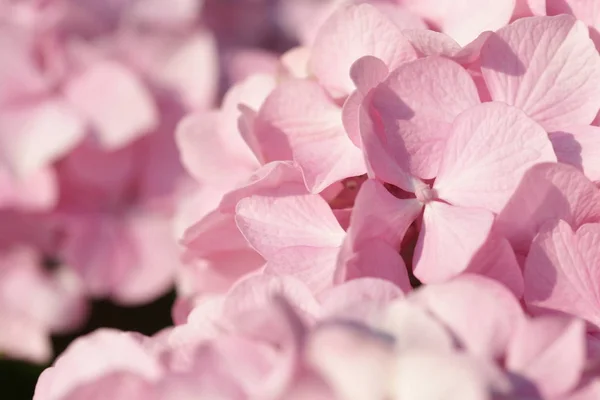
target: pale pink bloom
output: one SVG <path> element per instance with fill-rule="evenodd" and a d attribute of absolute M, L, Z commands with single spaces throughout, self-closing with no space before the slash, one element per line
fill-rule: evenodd
<path fill-rule="evenodd" d="M 539 162 L 556 159 L 547 135 L 542 128 L 516 108 L 495 102 L 472 107 L 461 113 L 451 123 L 440 121 L 441 129 L 446 129 L 447 137 L 446 142 L 439 145 L 441 160 L 439 170 L 435 171 L 436 179 L 432 186 L 410 175 L 402 154 L 408 154 L 403 141 L 395 134 L 386 141 L 381 137 L 386 131 L 378 126 L 381 114 L 372 111 L 370 118 L 365 111 L 361 115 L 361 134 L 371 172 L 378 179 L 414 193 L 416 197 L 412 201 L 424 205 L 423 225 L 415 251 L 415 276 L 428 283 L 439 282 L 465 271 L 474 260 L 475 255 L 491 237 L 494 214 L 500 212 L 506 205 L 527 169 Z M 445 59 L 432 57 L 416 61 L 412 63 L 447 63 L 447 72 L 460 67 Z M 437 104 L 438 100 L 421 91 L 412 91 L 414 99 L 424 98 L 418 104 Z M 414 114 L 400 109 L 403 113 L 394 125 L 394 117 L 390 118 L 390 126 L 406 126 L 403 119 L 408 115 L 409 123 Z M 389 116 L 399 109 L 390 107 L 388 102 L 381 102 Z M 389 98 L 390 91 L 383 90 L 387 87 L 384 83 L 376 88 Z M 436 116 L 442 115 L 444 107 L 432 106 Z M 520 274 L 513 260 L 511 275 Z M 459 86 L 444 93 L 452 94 L 460 92 Z M 419 154 L 421 147 L 415 146 L 410 154 Z M 406 137 L 411 138 L 415 131 L 406 129 Z M 448 119 L 452 120 L 453 103 L 447 102 L 451 104 Z M 422 152 L 423 159 L 431 158 L 431 153 Z M 507 170 L 507 165 L 515 166 Z M 502 246 L 501 238 L 497 245 Z M 502 269 L 508 266 L 498 265 Z"/>

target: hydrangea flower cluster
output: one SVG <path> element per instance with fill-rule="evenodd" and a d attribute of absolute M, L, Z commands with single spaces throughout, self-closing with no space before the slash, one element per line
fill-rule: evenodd
<path fill-rule="evenodd" d="M 172 313 L 176 324 L 153 337 L 104 329 L 76 341 L 39 379 L 34 400 L 140 399 L 507 400 L 590 400 L 600 398 L 600 55 L 600 9 L 596 1 L 576 0 L 331 0 L 242 1 L 235 5 L 228 1 L 158 0 L 110 2 L 57 0 L 1 1 L 0 6 L 10 17 L 1 23 L 7 62 L 0 70 L 0 201 L 4 223 L 0 237 L 0 324 L 0 351 L 37 361 L 49 358 L 48 334 L 74 327 L 84 318 L 87 297 L 108 297 L 123 304 L 139 304 L 159 296 L 175 280 L 179 295 Z M 49 273 L 40 264 L 49 257 L 58 257 L 61 266 Z M 219 109 L 210 108 L 222 87 L 227 87 Z M 270 51 L 252 49 L 268 40 Z M 299 45 L 287 49 L 283 36 Z"/>

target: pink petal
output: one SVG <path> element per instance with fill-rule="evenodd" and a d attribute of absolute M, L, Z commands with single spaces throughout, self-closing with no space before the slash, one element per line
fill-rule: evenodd
<path fill-rule="evenodd" d="M 75 217 L 68 226 L 68 235 L 65 242 L 64 256 L 69 264 L 73 266 L 84 281 L 91 295 L 100 297 L 109 296 L 123 304 L 137 304 L 146 302 L 167 290 L 172 281 L 179 254 L 175 241 L 172 237 L 171 226 L 164 217 L 150 214 L 132 215 L 119 219 L 109 215 L 93 214 L 83 217 Z"/>
<path fill-rule="evenodd" d="M 532 16 L 542 16 L 546 15 L 546 0 L 516 0 L 515 11 L 514 9 L 513 19 Z"/>
<path fill-rule="evenodd" d="M 535 382 L 543 395 L 552 398 L 567 393 L 577 385 L 583 372 L 585 360 L 585 325 L 581 320 L 577 320 L 558 317 L 542 317 L 531 320 L 524 320 L 516 331 L 507 351 L 506 366 L 511 372 L 515 372 Z"/>
<path fill-rule="evenodd" d="M 457 115 L 469 108 L 479 104 L 477 90 L 468 72 L 457 64 L 447 59 L 439 57 L 429 57 L 408 63 L 393 71 L 386 80 L 373 91 L 372 108 L 381 118 L 384 139 L 395 159 L 404 169 L 421 178 L 428 179 L 436 176 L 445 142 L 450 135 L 452 122 Z M 422 90 L 425 84 L 428 90 Z"/>
<path fill-rule="evenodd" d="M 268 260 L 274 254 L 283 249 L 291 247 L 302 246 L 321 248 L 335 248 L 340 246 L 345 234 L 326 202 L 319 195 L 305 195 L 301 196 L 277 197 L 254 196 L 240 200 L 236 209 L 236 221 L 240 230 L 251 245 Z"/>
<path fill-rule="evenodd" d="M 439 197 L 453 204 L 465 207 L 478 207 L 487 209 L 496 213 L 500 212 L 509 200 L 527 170 L 537 163 L 556 160 L 552 145 L 543 129 L 518 109 L 501 103 L 493 102 L 480 105 L 462 113 L 453 123 L 453 134 L 447 142 L 440 168 L 434 187 Z"/>
<path fill-rule="evenodd" d="M 191 227 L 187 229 L 182 240 L 182 245 L 186 247 L 191 255 L 199 257 L 205 256 L 209 254 L 242 250 L 243 249 L 247 250 L 250 248 L 246 240 L 237 227 L 233 214 L 226 214 L 216 210 L 207 215 Z M 224 236 L 228 240 L 221 240 Z"/>
<path fill-rule="evenodd" d="M 525 174 L 519 186 L 510 200 L 497 218 L 497 225 L 500 231 L 511 243 L 516 252 L 522 254 L 527 254 L 531 241 L 545 222 L 561 219 L 575 227 L 579 226 L 587 222 L 600 222 L 600 193 L 597 187 L 582 174 L 573 167 L 564 164 L 544 163 L 533 167 Z"/>
<path fill-rule="evenodd" d="M 287 72 L 291 77 L 304 79 L 309 77 L 308 64 L 310 57 L 310 47 L 299 46 L 291 49 L 284 53 L 280 58 L 280 62 Z"/>
<path fill-rule="evenodd" d="M 49 99 L 39 103 L 3 109 L 0 115 L 0 161 L 11 173 L 23 176 L 38 170 L 61 157 L 74 147 L 82 138 L 84 134 L 84 126 L 83 122 L 66 103 L 59 100 Z"/>
<path fill-rule="evenodd" d="M 221 117 L 217 112 L 204 112 L 197 114 L 193 114 L 184 118 L 177 128 L 176 138 L 182 161 L 188 172 L 199 182 L 220 182 L 225 179 L 233 185 L 242 177 L 248 174 L 258 166 L 258 162 L 241 140 L 237 143 L 238 147 L 227 141 L 220 134 L 219 125 Z"/>
<path fill-rule="evenodd" d="M 301 167 L 307 186 L 311 192 L 318 193 L 333 183 L 348 177 L 361 175 L 366 172 L 362 152 L 349 138 L 344 129 L 342 122 L 341 109 L 332 101 L 318 84 L 307 80 L 291 80 L 278 86 L 269 97 L 261 109 L 258 118 L 279 136 L 289 144 L 293 158 Z"/>
<path fill-rule="evenodd" d="M 166 62 L 161 72 L 162 78 L 166 83 L 180 93 L 183 100 L 190 108 L 200 108 L 212 105 L 218 88 L 217 84 L 219 71 L 217 61 L 217 52 L 215 40 L 209 33 L 201 32 L 188 38 Z"/>
<path fill-rule="evenodd" d="M 321 293 L 318 298 L 323 307 L 322 312 L 322 317 L 328 317 L 347 318 L 353 320 L 363 317 L 368 319 L 377 313 L 389 303 L 396 299 L 404 297 L 403 290 L 394 284 L 386 280 L 368 277 L 353 280 L 343 283 Z"/>
<path fill-rule="evenodd" d="M 564 132 L 554 132 L 550 133 L 550 138 L 557 156 L 558 161 L 573 165 L 582 171 L 592 181 L 600 181 L 600 164 L 598 161 L 600 158 L 600 128 L 586 125 L 567 128 Z"/>
<path fill-rule="evenodd" d="M 451 37 L 461 45 L 465 45 L 473 40 L 484 31 L 494 31 L 504 26 L 510 21 L 515 5 L 515 0 L 496 1 L 492 0 L 481 1 L 477 0 L 464 0 L 460 1 L 444 0 L 406 0 L 402 2 L 408 9 L 439 28 L 443 32 Z"/>
<path fill-rule="evenodd" d="M 373 239 L 354 246 L 353 250 L 346 250 L 344 245 L 337 259 L 337 268 L 335 274 L 335 280 L 343 282 L 366 277 L 379 278 L 392 282 L 405 292 L 411 291 L 411 287 L 406 266 L 401 256 L 397 247 L 393 247 L 381 240 L 377 239 Z"/>
<path fill-rule="evenodd" d="M 519 299 L 523 296 L 524 289 L 523 274 L 515 254 L 508 241 L 493 229 L 486 243 L 480 249 L 474 257 L 467 269 L 469 273 L 477 274 L 485 276 L 503 284 Z"/>
<path fill-rule="evenodd" d="M 590 36 L 595 43 L 597 48 L 600 44 L 600 9 L 594 0 L 547 0 L 547 15 L 569 14 L 574 16 L 585 23 L 590 27 Z"/>
<path fill-rule="evenodd" d="M 81 75 L 70 82 L 66 90 L 67 97 L 74 107 L 86 118 L 92 126 L 97 139 L 104 148 L 115 149 L 125 145 L 156 127 L 158 123 L 158 116 L 156 106 L 150 93 L 137 76 L 131 71 L 119 64 L 111 62 L 106 62 L 92 66 Z"/>
<path fill-rule="evenodd" d="M 335 97 L 347 95 L 353 91 L 354 87 L 349 75 L 351 65 L 358 59 L 367 55 L 372 55 L 380 59 L 392 70 L 401 64 L 416 58 L 415 52 L 410 44 L 402 35 L 399 28 L 385 15 L 369 4 L 347 4 L 342 6 L 321 26 L 313 45 L 309 68 L 323 86 Z"/>
<path fill-rule="evenodd" d="M 556 310 L 583 318 L 600 327 L 600 311 L 598 307 L 599 292 L 597 283 L 600 275 L 599 263 L 600 253 L 600 224 L 584 224 L 575 233 L 566 221 L 551 221 L 544 225 L 533 242 L 524 268 L 525 288 L 525 301 L 533 311 Z"/>
<path fill-rule="evenodd" d="M 426 399 L 440 399 L 447 398 L 451 399 L 472 400 L 490 399 L 494 393 L 500 393 L 509 389 L 509 381 L 494 364 L 458 353 L 452 354 L 442 354 L 431 351 L 419 350 L 414 349 L 401 354 L 396 361 L 390 381 L 393 399 L 413 400 Z"/>
<path fill-rule="evenodd" d="M 0 207 L 5 208 L 15 208 L 27 211 L 38 211 L 47 210 L 54 207 L 58 199 L 58 188 L 56 176 L 53 169 L 48 168 L 44 168 L 22 179 L 16 178 L 7 171 L 0 169 Z"/>
<path fill-rule="evenodd" d="M 389 73 L 389 69 L 385 62 L 373 56 L 364 56 L 353 63 L 350 69 L 350 76 L 356 87 L 364 96 L 372 89 L 387 78 Z"/>
<path fill-rule="evenodd" d="M 491 230 L 494 219 L 493 213 L 482 209 L 457 207 L 434 201 L 426 204 L 423 220 L 423 224 L 415 250 L 414 257 L 414 275 L 423 282 L 428 283 L 443 282 L 465 271 L 477 253 L 486 241 Z"/>
<path fill-rule="evenodd" d="M 422 57 L 431 56 L 435 55 L 449 58 L 463 65 L 469 64 L 477 60 L 479 57 L 481 49 L 491 32 L 484 32 L 470 43 L 462 47 L 448 35 L 430 30 L 424 29 L 409 29 L 403 30 L 403 34 L 411 43 L 421 58 Z"/>
<path fill-rule="evenodd" d="M 454 339 L 446 328 L 432 315 L 423 307 L 415 302 L 400 300 L 395 301 L 385 308 L 383 316 L 379 326 L 387 332 L 393 334 L 396 339 L 395 348 L 398 353 L 409 350 L 419 349 L 430 350 L 440 353 L 449 353 L 455 351 Z"/>
<path fill-rule="evenodd" d="M 321 374 L 329 383 L 340 399 L 367 400 L 385 398 L 386 394 L 386 377 L 392 362 L 393 342 L 387 338 L 369 330 L 366 326 L 355 326 L 348 324 L 339 323 L 325 325 L 316 330 L 309 340 L 306 351 L 309 365 Z"/>
<path fill-rule="evenodd" d="M 37 400 L 59 400 L 64 398 L 72 391 L 81 385 L 107 376 L 116 373 L 127 373 L 141 378 L 150 382 L 157 381 L 162 373 L 162 369 L 157 360 L 150 356 L 137 340 L 130 334 L 107 329 L 102 329 L 79 339 L 70 346 L 68 350 L 59 357 L 52 368 L 45 371 L 40 379 L 43 380 L 44 392 L 38 392 L 33 396 Z"/>
<path fill-rule="evenodd" d="M 241 317 L 245 314 L 261 310 L 275 298 L 279 296 L 285 298 L 295 310 L 299 311 L 302 316 L 316 316 L 320 311 L 320 306 L 309 289 L 299 281 L 290 277 L 278 277 L 266 275 L 258 275 L 245 279 L 234 286 L 228 295 L 223 310 L 225 316 L 231 320 L 235 320 Z"/>
<path fill-rule="evenodd" d="M 520 321 L 525 317 L 518 301 L 503 285 L 486 278 L 475 275 L 465 275 L 443 284 L 430 285 L 414 293 L 411 299 L 424 307 L 454 333 L 465 348 L 474 354 L 486 357 L 502 357 Z"/>
<path fill-rule="evenodd" d="M 339 246 L 295 246 L 282 249 L 266 258 L 269 259 L 263 272 L 266 274 L 285 277 L 292 277 L 305 284 L 312 292 L 316 294 L 333 286 L 339 250 Z"/>
<path fill-rule="evenodd" d="M 488 40 L 481 53 L 481 64 L 484 77 L 493 99 L 518 107 L 549 131 L 556 131 L 572 125 L 589 124 L 594 119 L 600 105 L 600 57 L 591 40 L 586 26 L 570 16 L 563 15 L 555 17 L 536 17 L 521 19 L 500 30 Z"/>
<path fill-rule="evenodd" d="M 351 218 L 348 234 L 356 245 L 372 239 L 379 239 L 388 243 L 392 246 L 399 246 L 408 228 L 417 217 L 423 206 L 415 199 L 399 199 L 394 196 L 380 183 L 374 180 L 367 180 L 362 185 L 356 198 Z M 372 206 L 377 203 L 377 207 Z"/>
<path fill-rule="evenodd" d="M 386 79 L 389 73 L 388 67 L 380 60 L 372 56 L 365 56 L 356 61 L 351 67 L 350 74 L 353 81 L 358 89 L 349 96 L 344 103 L 342 111 L 342 120 L 345 130 L 352 141 L 357 147 L 362 148 L 360 137 L 360 122 L 359 118 L 360 112 L 360 108 L 366 95 L 375 87 L 380 83 Z"/>
<path fill-rule="evenodd" d="M 238 188 L 224 195 L 219 205 L 219 210 L 224 213 L 234 213 L 237 204 L 241 199 L 255 195 L 263 195 L 261 196 L 283 194 L 287 195 L 300 194 L 305 194 L 306 190 L 301 172 L 295 163 L 287 161 L 275 161 L 265 165 L 252 174 L 246 182 Z"/>
<path fill-rule="evenodd" d="M 414 179 L 398 162 L 392 150 L 385 139 L 380 133 L 382 129 L 381 122 L 379 116 L 375 114 L 371 116 L 368 111 L 371 101 L 371 94 L 364 99 L 363 104 L 359 107 L 358 116 L 360 135 L 360 139 L 365 157 L 366 166 L 369 178 L 376 178 L 381 181 L 392 184 L 406 191 L 411 192 L 415 190 L 415 184 Z M 353 98 L 350 95 L 349 101 Z"/>

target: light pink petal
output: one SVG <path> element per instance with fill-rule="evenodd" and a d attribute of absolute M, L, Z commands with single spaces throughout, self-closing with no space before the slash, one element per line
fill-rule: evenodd
<path fill-rule="evenodd" d="M 523 320 L 511 341 L 507 351 L 506 368 L 511 371 L 526 377 L 536 383 L 543 395 L 552 398 L 567 393 L 577 385 L 583 372 L 585 360 L 585 326 L 583 321 L 558 317 L 541 317 L 533 320 Z"/>
<path fill-rule="evenodd" d="M 375 178 L 381 181 L 392 184 L 406 191 L 415 191 L 415 184 L 414 179 L 404 167 L 397 160 L 394 153 L 381 133 L 382 129 L 380 117 L 376 113 L 370 114 L 369 111 L 372 96 L 368 95 L 364 100 L 363 104 L 359 107 L 358 116 L 360 136 L 360 140 L 365 157 L 367 171 L 369 178 Z M 355 94 L 349 97 L 349 102 L 355 95 L 359 92 L 355 92 Z"/>
<path fill-rule="evenodd" d="M 91 67 L 69 83 L 66 90 L 66 95 L 72 106 L 84 116 L 92 126 L 95 136 L 101 145 L 108 149 L 114 149 L 122 147 L 156 127 L 158 123 L 158 112 L 150 92 L 136 75 L 125 67 L 113 62 L 104 62 Z"/>
<path fill-rule="evenodd" d="M 257 272 L 263 267 L 265 260 L 254 250 L 248 246 L 242 235 L 238 232 L 240 239 L 245 241 L 239 247 L 232 250 L 208 252 L 199 257 L 189 252 L 184 254 L 184 266 L 179 268 L 176 282 L 178 293 L 182 296 L 194 297 L 208 294 L 225 293 L 237 282 L 244 277 Z"/>
<path fill-rule="evenodd" d="M 123 304 L 143 304 L 158 298 L 171 287 L 176 270 L 179 266 L 180 250 L 172 233 L 172 226 L 169 218 L 148 212 L 141 215 L 133 215 L 127 222 L 127 233 L 137 253 L 137 263 L 126 266 L 128 270 L 118 286 L 114 288 L 113 298 Z"/>
<path fill-rule="evenodd" d="M 282 249 L 298 246 L 319 247 L 340 247 L 345 234 L 326 202 L 319 195 L 304 195 L 302 196 L 276 197 L 254 196 L 240 200 L 236 209 L 236 221 L 240 230 L 251 245 L 268 260 L 273 255 Z"/>
<path fill-rule="evenodd" d="M 216 112 L 203 112 L 197 114 L 193 114 L 183 119 L 177 128 L 176 137 L 178 147 L 182 161 L 188 172 L 199 182 L 214 182 L 221 183 L 225 180 L 233 185 L 253 171 L 259 164 L 245 144 L 240 140 L 235 144 L 227 141 L 221 134 L 220 127 L 221 115 Z"/>
<path fill-rule="evenodd" d="M 172 234 L 171 226 L 164 217 L 148 213 L 143 215 L 130 215 L 120 219 L 109 215 L 95 214 L 74 219 L 69 224 L 64 249 L 64 257 L 84 281 L 87 288 L 92 296 L 102 297 L 109 296 L 124 304 L 137 304 L 149 301 L 168 289 L 173 279 L 174 269 L 178 265 L 179 252 Z"/>
<path fill-rule="evenodd" d="M 362 57 L 353 63 L 350 69 L 350 76 L 356 87 L 364 96 L 372 89 L 387 78 L 390 70 L 389 69 L 385 62 L 373 56 L 370 55 Z"/>
<path fill-rule="evenodd" d="M 228 149 L 232 149 L 234 154 L 244 155 L 244 158 L 257 159 L 262 164 L 275 160 L 290 160 L 289 149 L 282 143 L 272 143 L 273 140 L 278 140 L 277 136 L 273 137 L 270 132 L 264 132 L 264 128 L 257 122 L 257 112 L 277 85 L 275 76 L 260 74 L 256 74 L 235 85 L 226 93 L 221 110 L 221 117 L 219 122 L 220 130 L 219 134 L 223 143 Z"/>
<path fill-rule="evenodd" d="M 231 320 L 243 317 L 244 314 L 262 310 L 267 305 L 271 303 L 277 297 L 282 297 L 286 299 L 293 308 L 303 316 L 317 316 L 321 307 L 309 289 L 299 281 L 290 277 L 278 277 L 266 275 L 257 275 L 243 280 L 233 287 L 226 299 L 223 310 L 225 316 Z"/>
<path fill-rule="evenodd" d="M 524 315 L 519 303 L 509 290 L 502 285 L 489 279 L 480 276 L 468 274 L 443 284 L 430 285 L 414 293 L 411 299 L 424 307 L 453 332 L 465 348 L 474 354 L 486 357 L 502 357 L 517 327 Z"/>
<path fill-rule="evenodd" d="M 590 32 L 590 35 L 594 41 L 598 44 L 597 37 L 600 26 L 600 8 L 597 2 L 593 0 L 548 0 L 546 6 L 548 15 L 571 14 L 597 32 Z"/>
<path fill-rule="evenodd" d="M 403 31 L 403 34 L 411 43 L 421 58 L 422 57 L 431 56 L 435 55 L 449 58 L 463 65 L 469 64 L 477 60 L 479 57 L 481 49 L 491 32 L 484 32 L 471 42 L 463 47 L 446 34 L 426 29 L 408 29 Z"/>
<path fill-rule="evenodd" d="M 551 143 L 542 127 L 529 118 L 519 109 L 497 102 L 482 104 L 463 113 L 454 121 L 452 135 L 447 142 L 440 168 L 434 187 L 439 197 L 453 204 L 465 207 L 481 207 L 497 213 L 501 211 L 515 191 L 526 171 L 535 164 L 548 161 L 557 161 Z"/>
<path fill-rule="evenodd" d="M 373 180 L 367 180 L 362 184 L 354 204 L 348 234 L 352 239 L 354 244 L 358 245 L 362 242 L 374 239 L 378 239 L 386 242 L 393 246 L 399 246 L 408 228 L 417 217 L 423 206 L 415 199 L 399 199 L 390 193 L 380 182 Z M 377 207 L 372 206 L 377 203 Z"/>
<path fill-rule="evenodd" d="M 387 393 L 386 380 L 392 362 L 393 342 L 390 338 L 378 334 L 367 327 L 347 324 L 338 323 L 324 325 L 315 331 L 310 337 L 306 350 L 309 365 L 322 375 L 337 394 L 337 398 L 347 400 L 367 400 L 385 398 Z"/>
<path fill-rule="evenodd" d="M 390 379 L 391 393 L 391 398 L 399 400 L 439 399 L 483 400 L 491 399 L 493 394 L 509 390 L 508 378 L 493 364 L 489 361 L 479 360 L 460 353 L 446 354 L 416 349 L 401 354 L 395 362 Z"/>
<path fill-rule="evenodd" d="M 0 350 L 6 357 L 19 359 L 35 363 L 45 363 L 50 361 L 52 357 L 52 344 L 50 338 L 50 332 L 36 321 L 28 317 L 19 311 L 13 311 L 7 310 L 1 307 L 0 312 L 0 322 L 3 328 L 0 334 Z"/>
<path fill-rule="evenodd" d="M 318 84 L 307 80 L 292 80 L 278 86 L 268 98 L 261 109 L 258 118 L 288 143 L 294 160 L 301 166 L 308 189 L 315 194 L 335 182 L 349 177 L 363 175 L 366 171 L 362 152 L 349 138 L 343 127 L 341 109 L 332 101 Z"/>
<path fill-rule="evenodd" d="M 435 201 L 426 204 L 423 219 L 423 224 L 415 250 L 414 257 L 414 275 L 424 283 L 436 283 L 445 281 L 465 271 L 477 253 L 486 242 L 491 230 L 494 219 L 493 214 L 487 210 L 472 208 L 463 208 Z"/>
<path fill-rule="evenodd" d="M 219 205 L 219 210 L 224 213 L 234 213 L 236 205 L 241 199 L 255 195 L 260 195 L 264 196 L 271 195 L 275 196 L 283 194 L 283 195 L 306 194 L 306 189 L 301 172 L 296 164 L 288 161 L 274 161 L 263 166 L 255 172 L 238 188 L 224 195 Z"/>
<path fill-rule="evenodd" d="M 43 380 L 43 392 L 36 392 L 34 399 L 53 400 L 61 400 L 73 390 L 82 385 L 115 373 L 128 373 L 151 382 L 158 380 L 162 373 L 162 369 L 157 360 L 152 357 L 131 334 L 106 329 L 102 329 L 79 339 L 70 346 L 68 350 L 59 357 L 52 368 L 45 371 L 40 379 Z"/>
<path fill-rule="evenodd" d="M 525 174 L 519 186 L 510 200 L 497 218 L 497 226 L 499 230 L 511 243 L 516 252 L 520 254 L 527 254 L 531 241 L 545 222 L 561 219 L 575 227 L 579 226 L 587 222 L 600 222 L 600 193 L 597 187 L 575 168 L 565 164 L 549 163 L 544 163 L 533 167 Z"/>
<path fill-rule="evenodd" d="M 314 293 L 318 293 L 333 286 L 336 268 L 336 264 L 339 252 L 339 246 L 332 246 L 323 245 L 319 246 L 295 246 L 282 249 L 267 257 L 268 261 L 263 272 L 266 274 L 287 277 L 292 277 L 302 282 Z"/>
<path fill-rule="evenodd" d="M 55 206 L 58 199 L 58 186 L 56 176 L 53 169 L 48 168 L 44 168 L 26 177 L 20 179 L 7 171 L 0 169 L 0 207 L 15 208 L 26 211 L 38 211 L 47 210 Z"/>
<path fill-rule="evenodd" d="M 550 133 L 550 138 L 557 156 L 558 161 L 573 165 L 582 171 L 591 181 L 600 181 L 600 127 L 585 125 L 567 128 L 564 132 L 554 132 Z"/>
<path fill-rule="evenodd" d="M 504 28 L 489 38 L 481 53 L 481 63 L 483 75 L 494 100 L 501 101 L 519 108 L 545 128 L 548 132 L 555 131 L 574 125 L 591 123 L 600 107 L 600 57 L 589 36 L 587 27 L 581 22 L 570 16 L 563 15 L 555 17 L 532 17 L 519 20 Z"/>
<path fill-rule="evenodd" d="M 203 108 L 213 104 L 218 88 L 219 67 L 217 60 L 217 51 L 214 37 L 209 32 L 200 32 L 188 37 L 165 62 L 159 73 L 161 80 L 168 85 L 180 95 L 186 105 L 193 109 Z M 152 8 L 148 4 L 144 8 Z"/>
<path fill-rule="evenodd" d="M 249 245 L 237 227 L 233 214 L 226 214 L 219 211 L 215 210 L 186 230 L 181 244 L 186 247 L 192 256 L 204 256 L 213 253 L 236 251 L 243 249 L 249 249 Z M 222 240 L 225 236 L 228 240 Z"/>
<path fill-rule="evenodd" d="M 304 79 L 309 77 L 308 64 L 310 57 L 310 53 L 311 51 L 309 47 L 299 46 L 291 49 L 284 53 L 280 58 L 281 65 L 291 77 Z"/>
<path fill-rule="evenodd" d="M 380 279 L 367 277 L 349 281 L 325 291 L 319 295 L 318 299 L 321 303 L 323 307 L 322 312 L 324 316 L 343 317 L 353 319 L 368 318 L 377 313 L 389 303 L 396 299 L 403 297 L 403 289 L 388 281 Z"/>
<path fill-rule="evenodd" d="M 453 61 L 439 57 L 429 57 L 408 63 L 393 71 L 386 80 L 373 91 L 372 110 L 378 114 L 381 120 L 383 130 L 380 134 L 396 160 L 404 169 L 421 178 L 428 179 L 436 176 L 446 140 L 450 137 L 452 123 L 458 114 L 480 103 L 478 93 L 473 81 L 467 71 Z"/>
<path fill-rule="evenodd" d="M 352 141 L 357 147 L 362 148 L 360 136 L 360 108 L 366 95 L 375 87 L 387 78 L 389 71 L 388 67 L 380 60 L 372 56 L 366 56 L 357 60 L 352 66 L 350 72 L 351 77 L 358 90 L 354 91 L 345 101 L 342 110 L 342 120 L 345 130 Z"/>
<path fill-rule="evenodd" d="M 24 176 L 41 168 L 63 156 L 74 147 L 84 137 L 84 123 L 80 117 L 76 115 L 70 106 L 59 100 L 49 99 L 38 103 L 15 107 L 5 108 L 0 112 L 0 162 L 13 174 Z"/>
<path fill-rule="evenodd" d="M 513 19 L 515 19 L 532 16 L 542 16 L 546 15 L 546 0 L 516 0 L 515 9 L 513 15 Z"/>
<path fill-rule="evenodd" d="M 402 2 L 408 9 L 439 28 L 443 32 L 451 37 L 461 45 L 465 45 L 473 40 L 484 31 L 494 31 L 504 26 L 510 21 L 515 5 L 515 0 L 496 1 L 492 0 L 463 0 L 459 1 L 447 0 L 406 0 Z"/>
<path fill-rule="evenodd" d="M 413 349 L 419 349 L 432 350 L 442 354 L 455 351 L 454 339 L 444 325 L 432 315 L 423 307 L 415 302 L 407 301 L 401 299 L 390 304 L 385 309 L 382 317 L 378 324 L 383 330 L 392 334 L 396 338 L 395 348 L 398 353 Z"/>
<path fill-rule="evenodd" d="M 398 26 L 401 30 L 410 29 L 427 29 L 427 24 L 420 17 L 409 11 L 400 3 L 396 1 L 378 0 L 373 1 L 369 0 L 354 0 L 355 3 L 372 3 L 378 10 L 384 14 Z"/>
<path fill-rule="evenodd" d="M 493 229 L 486 243 L 482 246 L 473 259 L 467 270 L 470 273 L 482 275 L 495 280 L 505 285 L 518 298 L 522 298 L 524 289 L 523 274 L 515 254 L 508 241 Z"/>
<path fill-rule="evenodd" d="M 384 279 L 394 283 L 405 292 L 411 291 L 411 287 L 406 266 L 399 252 L 399 248 L 390 246 L 389 244 L 381 240 L 373 239 L 354 246 L 352 250 L 347 250 L 346 243 L 342 248 L 337 260 L 336 281 L 350 281 L 354 279 L 369 277 Z"/>
<path fill-rule="evenodd" d="M 400 29 L 385 15 L 369 4 L 343 5 L 321 26 L 313 45 L 309 68 L 323 86 L 335 97 L 346 96 L 355 89 L 349 74 L 351 65 L 358 59 L 367 55 L 375 56 L 380 59 L 392 70 L 405 62 L 415 59 L 416 55 L 413 48 L 401 33 Z"/>
<path fill-rule="evenodd" d="M 545 224 L 533 242 L 524 268 L 525 288 L 525 301 L 533 311 L 555 310 L 581 317 L 600 327 L 600 309 L 597 302 L 600 297 L 600 288 L 598 284 L 600 275 L 600 224 L 584 224 L 575 233 L 567 222 L 561 220 Z"/>

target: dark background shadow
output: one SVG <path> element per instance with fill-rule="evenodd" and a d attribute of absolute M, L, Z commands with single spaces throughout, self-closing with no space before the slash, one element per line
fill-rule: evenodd
<path fill-rule="evenodd" d="M 80 330 L 67 335 L 53 337 L 53 345 L 55 354 L 60 354 L 77 337 L 91 332 L 101 327 L 114 328 L 126 331 L 137 331 L 147 335 L 151 335 L 172 324 L 171 310 L 175 297 L 175 291 L 173 290 L 154 302 L 140 307 L 133 307 L 129 308 L 118 306 L 108 301 L 96 301 L 92 303 L 91 315 L 86 325 Z M 4 359 L 0 359 L 0 388 L 2 388 L 1 400 L 31 400 L 33 395 L 38 376 L 47 366 L 34 365 L 19 361 Z"/>

